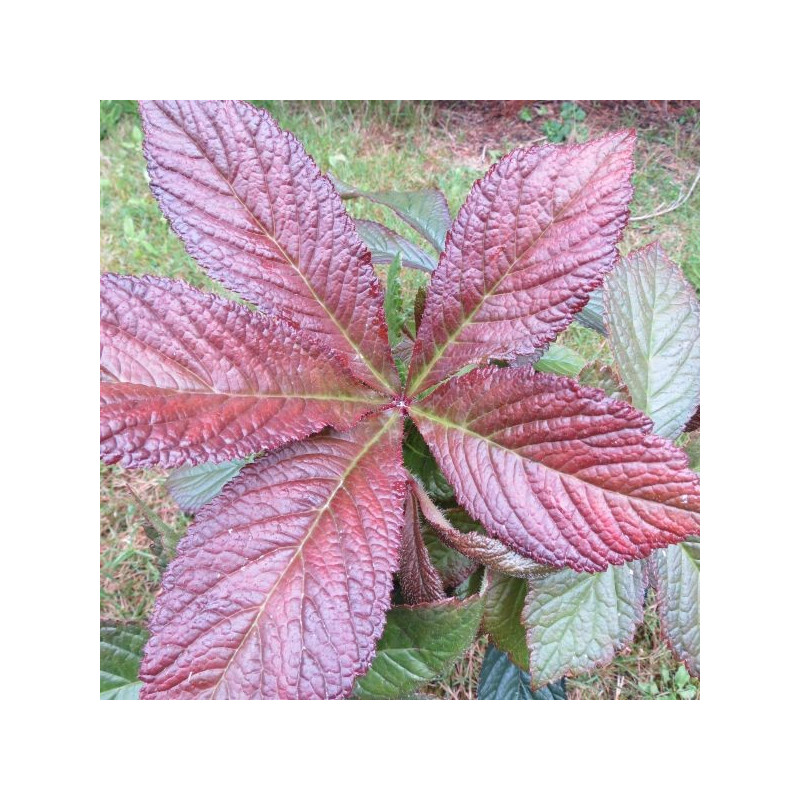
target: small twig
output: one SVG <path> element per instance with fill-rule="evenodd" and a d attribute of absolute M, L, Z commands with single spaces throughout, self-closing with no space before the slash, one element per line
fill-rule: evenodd
<path fill-rule="evenodd" d="M 687 193 L 670 206 L 662 210 L 640 216 L 630 218 L 630 222 L 646 220 L 666 214 L 675 210 L 684 204 L 691 196 L 700 178 L 700 171 L 699 169 Z"/>

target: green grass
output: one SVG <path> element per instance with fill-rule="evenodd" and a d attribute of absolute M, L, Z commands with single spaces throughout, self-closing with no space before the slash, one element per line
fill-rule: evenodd
<path fill-rule="evenodd" d="M 279 124 L 297 136 L 323 172 L 332 171 L 342 180 L 367 190 L 412 189 L 437 185 L 445 194 L 455 214 L 473 184 L 499 156 L 516 146 L 526 145 L 542 136 L 541 121 L 486 124 L 476 110 L 455 110 L 430 103 L 326 102 L 266 102 Z M 203 274 L 170 230 L 148 188 L 139 121 L 132 105 L 106 101 L 101 110 L 101 241 L 101 270 L 132 274 L 153 274 L 183 279 L 196 286 L 227 294 Z M 101 618 L 122 621 L 144 621 L 159 584 L 158 559 L 145 532 L 145 519 L 134 500 L 131 488 L 169 524 L 185 531 L 188 519 L 177 511 L 163 486 L 163 471 L 125 471 L 115 467 L 101 467 Z M 699 114 L 687 113 L 685 119 L 655 120 L 630 104 L 618 110 L 595 103 L 583 103 L 590 137 L 628 125 L 639 129 L 632 216 L 645 215 L 676 200 L 690 186 L 699 165 Z M 572 697 L 648 698 L 674 695 L 678 664 L 657 636 L 658 624 L 651 607 L 631 652 L 618 656 L 609 667 L 568 683 Z M 698 186 L 689 201 L 670 214 L 630 224 L 621 245 L 622 253 L 658 238 L 671 258 L 680 264 L 695 285 L 699 287 L 699 220 L 700 192 Z M 430 693 L 440 697 L 475 697 L 483 644 L 479 640 Z M 574 324 L 558 340 L 589 358 L 609 359 L 604 338 Z M 390 225 L 420 245 L 422 240 L 387 209 L 361 201 L 348 201 L 349 213 Z M 408 270 L 403 273 L 408 298 L 428 279 L 422 272 Z M 384 279 L 387 267 L 377 267 Z"/>

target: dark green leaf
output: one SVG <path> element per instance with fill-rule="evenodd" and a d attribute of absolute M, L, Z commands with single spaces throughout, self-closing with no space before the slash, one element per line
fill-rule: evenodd
<path fill-rule="evenodd" d="M 534 692 L 531 688 L 530 675 L 512 662 L 505 653 L 490 644 L 483 659 L 479 682 L 478 700 L 567 700 L 564 680 L 550 684 Z"/>
<path fill-rule="evenodd" d="M 100 700 L 131 700 L 138 699 L 141 683 L 138 679 L 139 666 L 148 632 L 137 627 L 110 623 L 101 625 L 100 632 Z"/>
<path fill-rule="evenodd" d="M 447 504 L 453 501 L 453 489 L 444 477 L 430 451 L 428 446 L 417 429 L 411 422 L 407 420 L 406 427 L 406 434 L 403 445 L 404 462 L 407 470 L 418 479 L 429 496 L 437 502 Z"/>
<path fill-rule="evenodd" d="M 457 551 L 445 545 L 426 525 L 423 529 L 423 539 L 428 550 L 432 563 L 441 576 L 445 588 L 450 589 L 465 581 L 477 568 L 475 563 Z"/>
<path fill-rule="evenodd" d="M 472 642 L 477 632 L 484 604 L 483 598 L 475 596 L 463 601 L 452 599 L 412 607 L 398 606 L 389 611 L 385 630 L 378 644 L 376 655 L 368 672 L 357 680 L 353 695 L 356 699 L 396 699 L 409 696 L 419 686 L 430 681 L 445 671 Z"/>
<path fill-rule="evenodd" d="M 576 320 L 582 325 L 604 335 L 607 333 L 603 316 L 604 314 L 603 293 L 602 288 L 593 291 L 589 296 L 589 300 L 582 310 L 576 316 Z"/>

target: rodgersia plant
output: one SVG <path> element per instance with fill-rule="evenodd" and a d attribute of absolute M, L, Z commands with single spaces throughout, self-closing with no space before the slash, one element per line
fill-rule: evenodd
<path fill-rule="evenodd" d="M 423 303 L 405 314 L 396 279 L 401 264 L 431 271 L 436 257 L 381 225 L 349 219 L 341 198 L 365 193 L 323 177 L 294 136 L 279 129 L 268 113 L 241 102 L 148 102 L 141 105 L 151 186 L 168 221 L 203 270 L 250 305 L 207 294 L 179 281 L 104 275 L 101 282 L 101 451 L 104 461 L 130 467 L 181 468 L 170 478 L 174 494 L 197 516 L 164 573 L 139 671 L 142 699 L 397 697 L 407 695 L 458 656 L 482 627 L 493 641 L 482 681 L 485 696 L 519 696 L 608 659 L 633 636 L 649 581 L 657 587 L 670 644 L 694 671 L 696 636 L 681 599 L 699 536 L 699 483 L 682 450 L 673 443 L 697 408 L 694 295 L 657 247 L 629 256 L 607 284 L 605 323 L 619 369 L 587 364 L 582 382 L 542 371 L 559 352 L 548 347 L 586 305 L 618 258 L 617 245 L 628 217 L 635 133 L 625 130 L 581 145 L 534 147 L 512 151 L 475 184 L 454 221 L 440 192 L 365 194 L 392 208 L 441 253 Z M 386 305 L 372 262 L 391 263 Z M 144 637 L 130 646 L 134 664 Z M 675 308 L 689 309 L 678 326 Z"/>

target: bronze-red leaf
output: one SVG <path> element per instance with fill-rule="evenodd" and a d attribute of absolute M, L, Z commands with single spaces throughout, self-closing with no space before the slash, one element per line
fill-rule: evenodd
<path fill-rule="evenodd" d="M 152 188 L 161 208 L 190 253 L 210 275 L 263 310 L 291 319 L 319 338 L 327 348 L 345 354 L 352 372 L 374 388 L 393 393 L 399 383 L 389 347 L 383 307 L 383 293 L 366 249 L 331 182 L 323 176 L 294 136 L 281 130 L 267 112 L 240 101 L 209 102 L 150 101 L 141 104 L 145 136 L 145 150 Z"/>
<path fill-rule="evenodd" d="M 456 373 L 463 366 L 535 351 L 553 341 L 579 311 L 617 258 L 616 246 L 628 217 L 635 138 L 633 131 L 621 131 L 581 145 L 534 147 L 512 151 L 475 184 L 447 236 L 445 250 L 433 275 L 409 373 L 409 395 L 416 394 Z"/>
<path fill-rule="evenodd" d="M 417 501 L 413 492 L 408 491 L 405 507 L 405 523 L 400 551 L 399 579 L 404 600 L 412 605 L 437 601 L 443 599 L 445 595 L 442 578 L 434 566 L 423 538 Z"/>
<path fill-rule="evenodd" d="M 491 367 L 476 370 L 446 383 L 410 410 L 415 421 L 464 508 L 504 544 L 540 563 L 591 572 L 647 556 L 651 551 L 699 534 L 699 477 L 688 468 L 685 454 L 670 442 L 650 434 L 652 422 L 630 406 L 564 377 L 534 372 L 531 368 L 503 369 Z"/>
<path fill-rule="evenodd" d="M 402 419 L 388 412 L 371 418 L 347 433 L 320 435 L 273 452 L 248 467 L 199 513 L 167 571 L 150 622 L 151 633 L 141 667 L 142 699 L 319 699 L 347 697 L 357 676 L 367 671 L 384 625 L 403 526 L 403 504 L 406 490 L 401 455 Z"/>
<path fill-rule="evenodd" d="M 137 278 L 106 274 L 101 280 L 101 455 L 107 463 L 119 462 L 125 467 L 165 466 L 234 459 L 300 439 L 329 425 L 341 430 L 352 425 L 368 412 L 377 410 L 386 399 L 353 378 L 343 365 L 343 359 L 279 320 L 249 311 L 244 306 L 195 289 L 182 282 L 151 278 Z"/>

